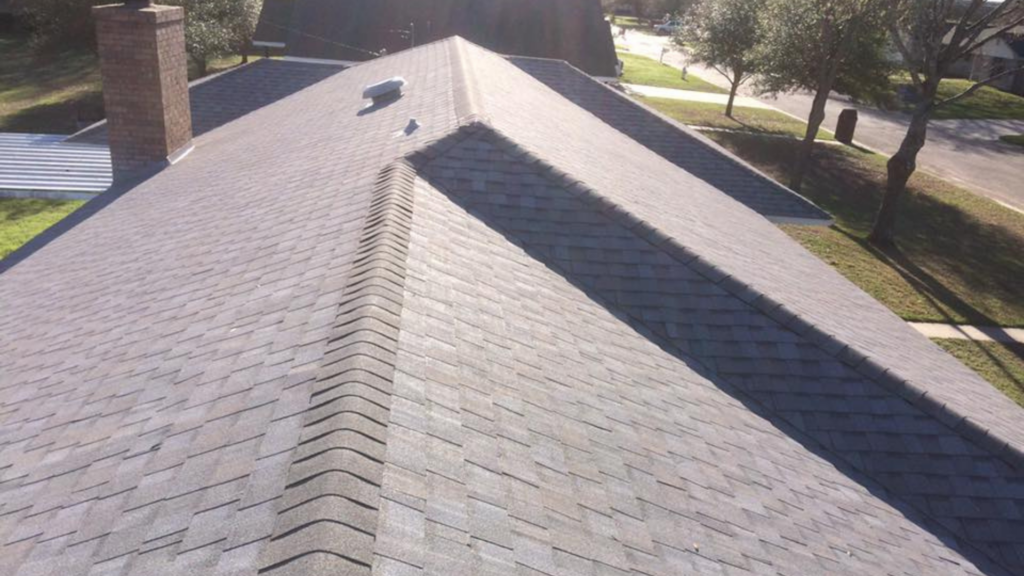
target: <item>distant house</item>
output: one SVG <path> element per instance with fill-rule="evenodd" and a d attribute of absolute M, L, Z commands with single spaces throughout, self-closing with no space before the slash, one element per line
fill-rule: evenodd
<path fill-rule="evenodd" d="M 1024 27 L 1019 27 L 1011 31 L 989 41 L 969 55 L 956 63 L 952 69 L 953 74 L 973 80 L 982 80 L 1010 70 L 1017 72 L 1008 74 L 992 84 L 996 88 L 1019 95 L 1024 95 Z M 997 32 L 993 30 L 987 33 L 989 37 Z"/>
<path fill-rule="evenodd" d="M 564 59 L 593 76 L 615 76 L 616 59 L 611 34 L 598 0 L 393 0 L 265 0 L 255 38 L 256 45 L 281 50 L 289 57 L 354 61 L 368 60 L 383 52 L 390 53 L 457 34 L 501 54 Z"/>

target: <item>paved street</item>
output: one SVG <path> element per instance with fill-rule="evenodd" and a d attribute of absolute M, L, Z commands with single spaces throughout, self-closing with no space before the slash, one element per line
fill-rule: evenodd
<path fill-rule="evenodd" d="M 998 141 L 999 135 L 1024 133 L 1024 120 L 944 120 L 930 123 L 928 143 L 918 159 L 923 168 L 1019 210 L 1024 209 L 1024 149 Z M 887 154 L 894 154 L 902 140 L 909 120 L 905 114 L 880 111 L 872 107 L 852 104 L 845 97 L 834 95 L 829 102 L 824 127 L 832 130 L 842 108 L 858 108 L 859 122 L 856 137 L 857 142 Z M 617 39 L 617 43 L 627 46 L 632 52 L 657 59 L 669 38 L 630 32 L 626 40 Z M 800 93 L 760 99 L 764 102 L 804 120 L 809 113 L 812 98 L 811 94 Z M 715 71 L 689 64 L 688 72 L 719 86 L 728 87 L 728 82 Z M 676 50 L 664 56 L 664 62 L 680 68 L 686 63 L 684 55 Z M 754 97 L 749 89 L 741 89 L 742 94 Z"/>

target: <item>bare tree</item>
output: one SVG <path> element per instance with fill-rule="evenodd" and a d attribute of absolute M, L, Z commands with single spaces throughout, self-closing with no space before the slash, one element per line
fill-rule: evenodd
<path fill-rule="evenodd" d="M 817 135 L 825 118 L 825 111 L 829 96 L 843 74 L 866 76 L 887 74 L 887 65 L 882 58 L 869 59 L 859 58 L 856 66 L 844 67 L 848 62 L 861 56 L 879 54 L 877 43 L 879 33 L 884 31 L 883 23 L 892 0 L 768 0 L 761 18 L 761 40 L 758 46 L 759 73 L 757 83 L 762 92 L 774 93 L 803 89 L 813 92 L 814 96 L 806 130 L 791 177 L 790 187 L 800 191 Z"/>
<path fill-rule="evenodd" d="M 926 143 L 928 123 L 936 110 L 969 96 L 978 90 L 1016 71 L 1011 69 L 984 79 L 959 94 L 946 98 L 939 98 L 940 81 L 948 75 L 952 66 L 963 58 L 969 57 L 981 47 L 1024 23 L 1024 0 L 1006 0 L 995 3 L 983 0 L 900 0 L 890 31 L 893 41 L 903 58 L 918 96 L 907 132 L 899 149 L 887 163 L 887 186 L 869 240 L 880 247 L 894 245 L 898 207 L 910 178 L 916 170 L 917 156 Z"/>

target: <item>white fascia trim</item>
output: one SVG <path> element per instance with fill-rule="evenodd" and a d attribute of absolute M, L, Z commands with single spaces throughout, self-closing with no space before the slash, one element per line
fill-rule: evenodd
<path fill-rule="evenodd" d="M 256 47 L 279 48 L 285 48 L 287 43 L 281 42 L 261 41 L 255 40 L 251 44 Z"/>

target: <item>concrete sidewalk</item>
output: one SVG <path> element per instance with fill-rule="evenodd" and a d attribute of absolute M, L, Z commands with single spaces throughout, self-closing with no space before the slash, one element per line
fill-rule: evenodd
<path fill-rule="evenodd" d="M 908 324 L 922 334 L 933 339 L 959 339 L 981 341 L 991 341 L 1009 343 L 1024 343 L 1024 329 L 1018 328 L 986 327 L 932 323 L 909 322 Z"/>
<path fill-rule="evenodd" d="M 661 98 L 726 105 L 728 101 L 728 94 L 712 93 L 632 84 L 622 84 L 628 89 L 643 96 Z M 778 110 L 772 106 L 757 99 L 743 96 L 737 96 L 734 105 L 739 107 Z"/>

